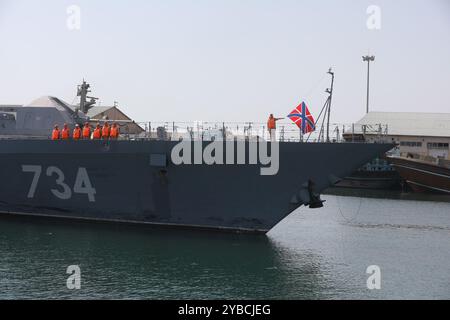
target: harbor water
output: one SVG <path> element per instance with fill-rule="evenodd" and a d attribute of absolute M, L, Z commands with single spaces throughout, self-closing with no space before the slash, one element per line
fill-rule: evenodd
<path fill-rule="evenodd" d="M 325 195 L 325 208 L 315 209 L 299 208 L 265 236 L 243 235 L 181 230 L 164 230 L 144 227 L 45 220 L 38 218 L 0 217 L 0 299 L 438 299 L 450 299 L 450 206 L 448 202 L 382 199 Z M 81 273 L 80 289 L 67 288 L 68 266 L 78 266 Z M 372 275 L 373 265 L 378 271 L 380 288 L 369 289 L 367 282 Z"/>

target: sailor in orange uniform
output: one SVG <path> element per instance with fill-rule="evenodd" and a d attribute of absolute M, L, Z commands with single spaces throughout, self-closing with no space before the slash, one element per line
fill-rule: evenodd
<path fill-rule="evenodd" d="M 267 124 L 267 127 L 269 131 L 271 141 L 275 141 L 276 139 L 275 135 L 276 131 L 276 121 L 283 119 L 284 118 L 276 118 L 272 115 L 274 114 L 270 114 Z"/>
<path fill-rule="evenodd" d="M 52 133 L 52 140 L 59 140 L 60 138 L 60 133 L 58 125 L 55 125 L 53 130 Z"/>
<path fill-rule="evenodd" d="M 61 139 L 66 140 L 68 140 L 70 138 L 70 134 L 69 129 L 67 124 L 64 124 L 63 130 L 61 132 Z"/>
<path fill-rule="evenodd" d="M 103 127 L 102 130 L 102 139 L 109 139 L 110 135 L 110 128 L 108 122 L 105 122 Z"/>
<path fill-rule="evenodd" d="M 100 125 L 99 122 L 96 126 L 96 127 L 93 133 L 92 139 L 97 140 L 97 139 L 101 139 L 102 130 Z"/>
<path fill-rule="evenodd" d="M 76 124 L 75 129 L 73 131 L 73 139 L 76 140 L 82 139 L 81 138 L 82 132 L 80 127 L 79 124 Z"/>
<path fill-rule="evenodd" d="M 118 139 L 119 135 L 120 131 L 119 133 L 119 126 L 118 128 L 117 123 L 114 122 L 111 127 L 110 132 L 110 138 L 113 139 Z"/>
<path fill-rule="evenodd" d="M 91 134 L 91 130 L 90 126 L 88 122 L 86 122 L 83 128 L 82 135 L 83 139 L 90 139 Z"/>

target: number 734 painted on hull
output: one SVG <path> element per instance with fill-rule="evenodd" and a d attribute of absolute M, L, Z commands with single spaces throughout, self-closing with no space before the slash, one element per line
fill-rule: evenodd
<path fill-rule="evenodd" d="M 48 166 L 46 170 L 46 176 L 51 178 L 55 176 L 55 187 L 49 190 L 54 196 L 62 200 L 67 200 L 71 199 L 73 193 L 86 194 L 89 202 L 95 202 L 96 189 L 92 185 L 86 168 L 80 167 L 78 168 L 72 192 L 72 190 L 65 180 L 65 176 L 62 170 L 55 166 Z M 38 187 L 43 167 L 40 165 L 22 165 L 22 172 L 33 173 L 33 177 L 27 196 L 29 198 L 34 198 L 36 191 Z"/>

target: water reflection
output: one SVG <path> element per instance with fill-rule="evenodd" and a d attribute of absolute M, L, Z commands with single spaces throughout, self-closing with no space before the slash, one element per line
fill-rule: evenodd
<path fill-rule="evenodd" d="M 450 267 L 450 203 L 325 196 L 327 206 L 318 210 L 297 210 L 265 236 L 241 235 L 193 231 L 165 230 L 119 225 L 105 225 L 86 223 L 51 222 L 46 220 L 0 217 L 0 298 L 46 298 L 171 299 L 359 299 L 450 298 L 448 271 Z M 82 288 L 78 292 L 66 289 L 66 267 L 73 264 L 81 266 Z M 382 290 L 368 290 L 366 268 L 370 265 L 379 265 L 382 271 Z"/>
<path fill-rule="evenodd" d="M 312 253 L 292 253 L 286 248 L 264 236 L 225 234 L 205 232 L 149 229 L 149 228 L 41 221 L 15 218 L 0 222 L 2 262 L 0 274 L 2 281 L 0 285 L 0 298 L 114 298 L 187 299 L 236 298 L 250 299 L 269 298 L 293 298 L 317 292 L 320 275 Z M 82 290 L 70 292 L 65 286 L 67 265 L 80 265 L 82 272 Z"/>

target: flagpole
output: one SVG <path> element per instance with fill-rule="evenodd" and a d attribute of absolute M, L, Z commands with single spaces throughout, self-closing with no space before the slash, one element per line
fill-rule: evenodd
<path fill-rule="evenodd" d="M 329 97 L 328 97 L 321 110 L 319 114 L 319 115 L 316 120 L 316 124 L 318 124 L 323 113 L 323 117 L 322 128 L 325 121 L 325 115 L 327 111 L 327 107 L 329 99 Z M 306 140 L 306 142 L 308 142 L 310 137 L 313 132 L 314 131 L 311 131 L 308 136 Z M 320 137 L 320 130 L 319 132 L 319 139 Z M 325 114 L 324 112 L 325 110 Z"/>

